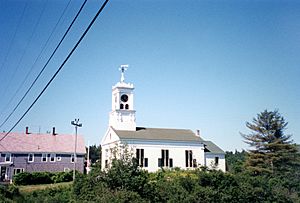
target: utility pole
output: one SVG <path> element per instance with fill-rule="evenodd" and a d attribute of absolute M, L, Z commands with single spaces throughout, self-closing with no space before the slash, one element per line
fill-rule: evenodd
<path fill-rule="evenodd" d="M 78 127 L 82 127 L 82 123 L 79 123 L 79 119 L 75 119 L 75 121 L 71 121 L 71 125 L 74 125 L 75 127 L 75 135 L 74 150 L 74 160 L 73 164 L 74 162 L 73 173 L 73 181 L 75 181 L 75 176 L 76 166 L 77 158 L 76 154 L 77 146 L 77 129 Z"/>

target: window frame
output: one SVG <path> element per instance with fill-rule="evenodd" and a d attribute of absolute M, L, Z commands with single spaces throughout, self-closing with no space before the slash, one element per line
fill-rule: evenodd
<path fill-rule="evenodd" d="M 41 160 L 41 162 L 46 162 L 48 161 L 48 154 L 46 153 L 42 153 Z M 45 157 L 45 161 L 44 160 Z"/>
<path fill-rule="evenodd" d="M 217 157 L 214 157 L 214 165 L 217 166 L 219 165 L 219 157 L 215 156 Z"/>
<path fill-rule="evenodd" d="M 56 154 L 55 153 L 51 153 L 49 158 L 50 162 L 56 162 Z M 52 159 L 53 159 L 53 160 L 52 161 Z"/>
<path fill-rule="evenodd" d="M 75 162 L 75 158 L 74 154 L 71 154 L 70 158 L 70 162 L 73 163 Z"/>
<path fill-rule="evenodd" d="M 23 168 L 13 168 L 13 175 L 16 175 L 20 173 L 22 173 L 26 170 Z M 17 170 L 19 170 L 21 171 L 17 173 Z"/>
<path fill-rule="evenodd" d="M 34 162 L 34 153 L 29 153 L 28 156 L 28 162 L 30 163 Z M 30 161 L 30 156 L 32 159 Z M 31 157 L 31 155 L 32 155 L 32 156 Z"/>
<path fill-rule="evenodd" d="M 5 162 L 8 163 L 12 162 L 12 154 L 10 153 L 5 153 Z M 9 158 L 9 160 L 6 159 Z"/>
<path fill-rule="evenodd" d="M 56 161 L 59 162 L 62 160 L 62 156 L 61 155 L 57 155 L 56 157 Z"/>

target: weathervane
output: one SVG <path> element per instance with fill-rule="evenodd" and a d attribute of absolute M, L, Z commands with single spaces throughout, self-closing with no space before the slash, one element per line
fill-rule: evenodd
<path fill-rule="evenodd" d="M 124 72 L 128 69 L 129 65 L 127 64 L 125 65 L 121 65 L 119 69 L 121 72 L 121 82 L 124 82 L 125 78 L 124 76 Z"/>

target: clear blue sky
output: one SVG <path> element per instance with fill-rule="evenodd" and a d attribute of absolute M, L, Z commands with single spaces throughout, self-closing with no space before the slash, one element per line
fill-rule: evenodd
<path fill-rule="evenodd" d="M 34 132 L 45 132 L 56 126 L 58 133 L 74 133 L 74 127 L 69 123 L 77 117 L 84 125 L 79 131 L 90 144 L 99 144 L 108 126 L 108 116 L 111 109 L 111 88 L 120 78 L 118 67 L 122 64 L 129 64 L 130 68 L 126 73 L 126 81 L 135 84 L 135 106 L 138 126 L 171 128 L 200 129 L 202 138 L 213 141 L 225 150 L 246 149 L 239 132 L 248 133 L 245 122 L 250 121 L 261 111 L 278 109 L 289 123 L 286 133 L 292 134 L 295 142 L 300 144 L 300 1 L 294 1 L 166 1 L 151 0 L 145 1 L 135 0 L 129 1 L 111 0 L 64 68 L 45 93 L 14 131 L 24 131 L 26 125 Z M 80 6 L 82 1 L 72 1 L 44 51 L 36 63 L 31 74 L 13 101 L 9 102 L 33 64 L 68 2 L 56 0 L 43 1 L 3 0 L 0 3 L 0 119 L 1 123 L 24 93 L 47 59 Z M 92 0 L 88 2 L 71 32 L 28 97 L 7 123 L 0 130 L 8 130 L 27 108 L 59 66 L 99 8 L 103 1 Z"/>

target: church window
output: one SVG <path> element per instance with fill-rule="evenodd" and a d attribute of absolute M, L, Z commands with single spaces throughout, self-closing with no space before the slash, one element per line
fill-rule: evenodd
<path fill-rule="evenodd" d="M 158 159 L 158 166 L 161 167 L 173 167 L 173 161 L 170 157 L 169 159 L 169 150 L 161 150 L 161 158 Z"/>
<path fill-rule="evenodd" d="M 145 158 L 144 155 L 144 149 L 136 149 L 136 158 L 137 162 L 140 167 L 148 167 L 148 158 Z"/>
<path fill-rule="evenodd" d="M 196 168 L 197 166 L 197 160 L 195 159 L 193 159 L 193 167 Z"/>
<path fill-rule="evenodd" d="M 193 167 L 193 157 L 192 150 L 185 150 L 185 159 L 186 167 Z"/>
<path fill-rule="evenodd" d="M 214 160 L 215 165 L 218 165 L 219 163 L 219 157 L 215 157 L 215 162 Z"/>
<path fill-rule="evenodd" d="M 129 105 L 127 103 L 125 106 L 125 109 L 129 109 Z"/>
<path fill-rule="evenodd" d="M 120 109 L 124 109 L 124 104 L 120 104 Z"/>

